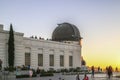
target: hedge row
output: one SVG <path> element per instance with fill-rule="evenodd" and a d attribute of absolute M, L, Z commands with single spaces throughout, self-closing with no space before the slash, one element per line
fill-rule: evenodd
<path fill-rule="evenodd" d="M 47 76 L 53 76 L 53 73 L 42 73 L 41 72 L 40 77 Z"/>
<path fill-rule="evenodd" d="M 16 78 L 29 78 L 30 76 L 26 74 L 27 75 L 16 75 Z M 33 73 L 32 77 L 36 77 L 38 75 L 34 74 Z"/>
<path fill-rule="evenodd" d="M 53 76 L 54 74 L 53 73 L 49 73 L 45 72 L 46 73 L 42 73 L 41 72 L 40 77 L 49 76 Z M 27 74 L 23 75 L 16 75 L 16 78 L 27 78 L 31 77 Z M 38 75 L 34 74 L 33 75 L 32 77 L 36 77 Z"/>

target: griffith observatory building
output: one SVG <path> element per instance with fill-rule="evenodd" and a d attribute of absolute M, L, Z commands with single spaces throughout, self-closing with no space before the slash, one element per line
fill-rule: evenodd
<path fill-rule="evenodd" d="M 60 23 L 62 24 L 58 24 L 58 25 L 54 30 L 52 34 L 52 39 L 50 40 L 46 40 L 33 38 L 31 37 L 24 37 L 24 33 L 18 32 L 14 32 L 14 37 L 15 53 L 14 66 L 20 66 L 24 65 L 26 66 L 30 65 L 31 67 L 35 69 L 38 67 L 41 69 L 49 70 L 51 68 L 56 69 L 54 70 L 65 68 L 70 69 L 68 68 L 72 68 L 81 67 L 81 43 L 80 43 L 82 38 L 81 38 L 79 30 L 75 25 L 68 23 Z M 8 45 L 9 31 L 4 30 L 2 24 L 0 24 L 0 59 L 1 59 L 3 63 L 2 62 L 2 67 L 7 67 L 8 65 Z"/>

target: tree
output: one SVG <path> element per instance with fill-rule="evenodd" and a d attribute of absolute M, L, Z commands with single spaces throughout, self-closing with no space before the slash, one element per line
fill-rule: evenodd
<path fill-rule="evenodd" d="M 9 67 L 14 67 L 14 49 L 15 51 L 14 44 L 14 33 L 13 28 L 11 23 L 10 25 L 9 37 L 8 42 L 8 63 Z"/>

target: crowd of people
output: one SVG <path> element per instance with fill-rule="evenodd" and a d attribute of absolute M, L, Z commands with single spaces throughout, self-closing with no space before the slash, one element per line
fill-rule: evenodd
<path fill-rule="evenodd" d="M 113 75 L 113 70 L 112 66 L 108 66 L 110 67 L 106 67 L 106 74 L 108 79 L 110 79 Z M 94 66 L 92 66 L 91 69 L 91 78 L 94 78 L 95 70 Z M 89 80 L 89 78 L 85 72 L 84 77 L 82 80 Z M 81 80 L 79 76 L 79 74 L 77 74 L 76 79 L 77 80 Z M 99 72 L 99 67 L 98 70 Z"/>
<path fill-rule="evenodd" d="M 113 70 L 112 66 L 108 66 L 110 67 L 106 67 L 106 73 L 108 78 L 110 79 L 113 75 Z M 94 78 L 95 70 L 94 66 L 92 66 L 91 69 L 91 77 Z M 29 74 L 31 78 L 33 74 L 32 69 L 30 69 L 30 64 L 27 68 L 29 69 Z M 89 80 L 89 78 L 85 72 L 84 77 L 82 80 Z M 0 58 L 0 71 L 2 68 L 2 60 Z M 79 74 L 77 74 L 76 79 L 76 80 L 80 80 Z M 38 73 L 40 73 L 40 69 L 38 67 L 36 71 Z M 25 67 L 23 64 L 22 68 L 24 69 Z M 116 69 L 117 71 L 119 70 L 117 69 Z M 99 67 L 98 70 L 99 72 Z"/>

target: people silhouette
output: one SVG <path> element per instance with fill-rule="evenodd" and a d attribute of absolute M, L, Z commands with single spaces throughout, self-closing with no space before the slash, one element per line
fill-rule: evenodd
<path fill-rule="evenodd" d="M 2 68 L 2 60 L 0 58 L 0 71 Z"/>
<path fill-rule="evenodd" d="M 89 79 L 86 73 L 85 74 L 83 80 L 89 80 Z"/>
<path fill-rule="evenodd" d="M 109 66 L 108 69 L 107 74 L 108 72 L 108 78 L 110 79 L 113 74 L 113 71 L 111 66 Z"/>
<path fill-rule="evenodd" d="M 93 79 L 94 78 L 94 74 L 95 70 L 94 72 L 94 66 L 91 67 L 92 75 Z"/>
<path fill-rule="evenodd" d="M 77 74 L 76 79 L 76 80 L 80 80 L 79 75 L 80 74 Z"/>

